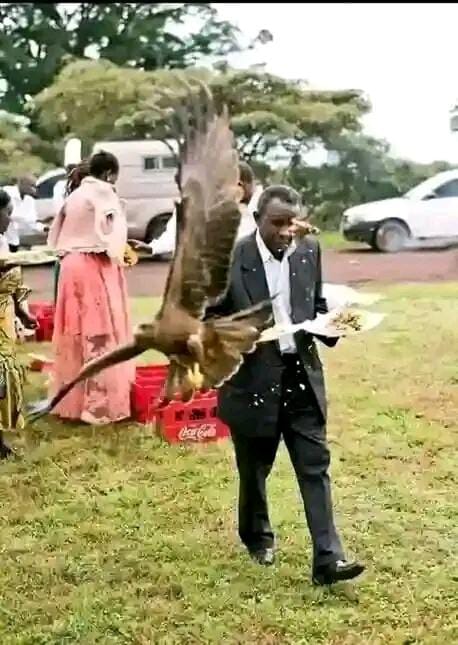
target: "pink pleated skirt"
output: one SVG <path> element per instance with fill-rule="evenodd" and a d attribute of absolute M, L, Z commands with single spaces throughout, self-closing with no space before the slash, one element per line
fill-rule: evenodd
<path fill-rule="evenodd" d="M 53 392 L 74 378 L 86 362 L 132 340 L 132 333 L 126 283 L 123 269 L 103 254 L 70 253 L 63 258 L 60 271 L 56 304 L 53 344 L 55 366 L 51 388 Z M 135 366 L 133 362 L 127 362 L 107 369 L 75 387 L 54 410 L 54 414 L 64 419 L 80 420 L 96 425 L 101 425 L 122 420 L 130 417 L 130 390 L 134 378 Z"/>

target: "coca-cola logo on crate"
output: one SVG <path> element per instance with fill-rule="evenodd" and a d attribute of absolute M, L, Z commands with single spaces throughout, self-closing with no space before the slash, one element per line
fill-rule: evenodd
<path fill-rule="evenodd" d="M 178 436 L 179 441 L 201 441 L 205 439 L 212 438 L 216 436 L 217 432 L 216 423 L 210 424 L 203 424 L 199 426 L 189 427 L 185 426 L 179 431 Z"/>

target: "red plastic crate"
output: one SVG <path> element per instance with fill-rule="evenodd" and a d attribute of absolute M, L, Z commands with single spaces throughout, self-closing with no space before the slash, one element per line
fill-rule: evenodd
<path fill-rule="evenodd" d="M 190 442 L 199 443 L 215 441 L 228 438 L 230 434 L 228 427 L 219 420 L 216 414 L 217 405 L 216 394 L 213 390 L 202 396 L 196 397 L 190 402 L 185 404 L 178 401 L 174 401 L 164 408 L 158 410 L 156 416 L 161 436 L 169 443 L 175 443 Z"/>
<path fill-rule="evenodd" d="M 34 303 L 29 303 L 28 307 L 31 314 L 38 317 L 43 316 L 45 317 L 54 316 L 55 309 L 53 303 L 43 302 L 32 302 Z"/>
<path fill-rule="evenodd" d="M 37 317 L 38 327 L 35 334 L 37 342 L 50 342 L 52 339 L 54 328 L 54 316 L 49 314 L 41 315 L 39 314 Z"/>
<path fill-rule="evenodd" d="M 131 402 L 133 415 L 136 420 L 142 423 L 150 422 L 155 418 L 155 414 L 158 403 L 161 396 L 167 375 L 168 365 L 156 365 L 154 366 L 140 366 L 136 368 L 136 378 L 132 390 Z"/>
<path fill-rule="evenodd" d="M 35 302 L 29 304 L 29 312 L 37 319 L 38 327 L 35 334 L 35 338 L 30 338 L 30 340 L 35 340 L 38 342 L 44 342 L 51 341 L 54 329 L 54 317 L 55 309 L 53 303 L 43 302 Z"/>

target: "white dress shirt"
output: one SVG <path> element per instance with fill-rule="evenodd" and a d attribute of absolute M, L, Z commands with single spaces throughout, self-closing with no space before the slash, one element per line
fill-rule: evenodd
<path fill-rule="evenodd" d="M 293 243 L 284 254 L 281 261 L 278 260 L 274 257 L 265 244 L 258 230 L 256 233 L 256 241 L 263 265 L 270 296 L 272 297 L 278 295 L 272 302 L 274 320 L 276 325 L 283 326 L 292 324 L 291 315 L 290 270 L 289 258 L 295 250 L 295 244 Z M 296 353 L 297 349 L 293 335 L 284 336 L 279 339 L 280 351 L 283 353 Z"/>
<path fill-rule="evenodd" d="M 6 239 L 10 245 L 19 246 L 20 242 L 20 235 L 27 233 L 42 232 L 44 229 L 43 223 L 37 221 L 37 212 L 34 198 L 28 195 L 21 197 L 19 190 L 17 186 L 7 186 L 3 188 L 10 196 L 12 201 L 13 209 L 11 216 L 11 222 L 5 234 Z"/>
<path fill-rule="evenodd" d="M 255 190 L 250 201 L 247 205 L 243 204 L 240 205 L 242 214 L 237 236 L 237 240 L 248 236 L 255 232 L 257 226 L 254 217 L 254 213 L 256 212 L 259 198 L 263 191 L 263 187 L 259 184 Z"/>
<path fill-rule="evenodd" d="M 175 210 L 168 221 L 165 229 L 161 236 L 150 243 L 150 247 L 153 255 L 159 255 L 174 254 L 176 243 L 176 214 Z"/>

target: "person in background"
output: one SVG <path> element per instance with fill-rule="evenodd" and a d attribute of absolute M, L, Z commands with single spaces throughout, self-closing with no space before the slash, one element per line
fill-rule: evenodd
<path fill-rule="evenodd" d="M 114 187 L 119 171 L 118 161 L 112 154 L 100 151 L 89 159 L 89 175 L 81 178 L 82 173 L 72 173 L 70 191 L 64 205 L 52 225 L 48 241 L 50 247 L 56 249 L 62 256 L 56 305 L 53 347 L 55 357 L 53 386 L 56 390 L 73 379 L 88 361 L 132 340 L 126 282 L 122 266 L 127 242 L 127 224 L 125 214 Z M 55 409 L 55 414 L 64 419 L 80 420 L 93 425 L 101 425 L 130 418 L 130 393 L 135 367 L 133 363 L 127 362 L 103 371 L 71 391 Z"/>
<path fill-rule="evenodd" d="M 35 319 L 29 315 L 23 304 L 29 292 L 22 282 L 21 270 L 19 266 L 3 266 L 0 260 L 0 459 L 6 459 L 13 454 L 11 448 L 5 444 L 2 432 L 21 429 L 25 426 L 22 414 L 23 404 L 23 389 L 25 378 L 25 371 L 18 361 L 16 353 L 16 330 L 15 321 L 18 317 L 22 324 L 29 329 L 36 329 L 37 324 Z M 13 211 L 13 203 L 11 197 L 6 191 L 0 189 L 0 257 L 4 256 L 9 254 L 9 247 L 5 235 L 9 227 L 11 215 Z"/>
<path fill-rule="evenodd" d="M 239 183 L 242 193 L 242 198 L 240 204 L 240 209 L 242 214 L 237 239 L 241 238 L 252 233 L 256 228 L 256 224 L 252 214 L 256 209 L 257 200 L 262 192 L 262 186 L 255 186 L 255 177 L 253 171 L 249 165 L 244 162 L 239 162 L 239 171 L 240 179 Z M 142 250 L 151 252 L 153 256 L 169 255 L 174 253 L 176 242 L 176 215 L 174 212 L 168 222 L 165 231 L 158 239 L 154 240 L 150 244 L 137 240 L 129 240 L 129 242 L 134 249 L 138 251 Z"/>
<path fill-rule="evenodd" d="M 68 172 L 67 178 L 57 183 L 63 183 L 64 187 L 63 193 L 61 198 L 61 187 L 57 192 L 57 197 L 54 201 L 55 206 L 59 208 L 55 211 L 57 217 L 62 210 L 62 217 L 66 216 L 65 215 L 64 207 L 66 198 L 77 188 L 81 185 L 83 178 L 89 175 L 89 163 L 86 159 L 77 164 L 70 164 L 67 166 Z M 54 266 L 54 304 L 57 300 L 58 287 L 61 262 L 57 260 Z"/>
<path fill-rule="evenodd" d="M 57 215 L 63 206 L 68 192 L 68 187 L 71 174 L 78 164 L 72 164 L 74 163 L 66 165 L 66 176 L 62 179 L 56 182 L 53 191 L 53 200 L 54 214 Z"/>
<path fill-rule="evenodd" d="M 334 523 L 329 474 L 330 454 L 326 439 L 327 406 L 323 371 L 314 338 L 304 331 L 293 336 L 283 337 L 278 342 L 261 343 L 255 352 L 247 356 L 237 373 L 218 390 L 218 416 L 229 426 L 234 445 L 239 479 L 239 535 L 252 558 L 261 565 L 272 565 L 274 561 L 274 535 L 269 518 L 266 491 L 266 480 L 273 466 L 280 441 L 283 438 L 295 471 L 313 544 L 312 578 L 315 584 L 323 585 L 357 577 L 364 569 L 363 565 L 345 560 L 342 544 Z M 227 296 L 208 315 L 233 315 L 247 307 L 277 295 L 272 304 L 275 323 L 281 325 L 303 322 L 327 311 L 327 303 L 322 294 L 321 251 L 317 240 L 308 236 L 309 226 L 304 218 L 298 193 L 287 186 L 270 186 L 260 197 L 256 215 L 257 229 L 253 234 L 240 240 L 235 250 Z M 337 340 L 319 337 L 325 345 L 334 346 Z"/>
<path fill-rule="evenodd" d="M 20 234 L 24 232 L 30 233 L 41 232 L 45 232 L 46 227 L 43 223 L 38 221 L 35 200 L 37 190 L 35 176 L 28 174 L 19 177 L 16 185 L 10 186 L 6 186 L 4 189 L 11 197 L 13 209 L 10 224 L 6 233 L 6 237 L 11 252 L 15 252 L 19 249 L 20 243 Z"/>
<path fill-rule="evenodd" d="M 242 214 L 237 239 L 240 239 L 253 233 L 256 229 L 256 222 L 254 218 L 254 213 L 257 208 L 257 203 L 263 190 L 260 184 L 256 185 L 255 176 L 253 170 L 247 163 L 243 161 L 239 163 L 240 184 L 243 194 L 240 204 Z"/>

